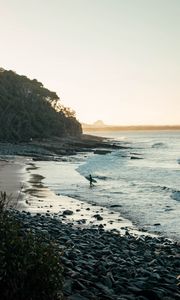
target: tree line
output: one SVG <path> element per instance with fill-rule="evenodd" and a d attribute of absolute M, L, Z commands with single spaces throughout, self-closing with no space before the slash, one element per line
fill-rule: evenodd
<path fill-rule="evenodd" d="M 58 137 L 73 136 L 79 136 L 82 132 L 81 124 L 77 120 L 74 111 L 64 106 L 56 93 L 49 90 L 43 86 L 43 84 L 35 79 L 31 80 L 25 76 L 18 75 L 13 71 L 0 68 L 0 141 L 27 141 L 33 138 L 48 138 L 54 136 Z"/>

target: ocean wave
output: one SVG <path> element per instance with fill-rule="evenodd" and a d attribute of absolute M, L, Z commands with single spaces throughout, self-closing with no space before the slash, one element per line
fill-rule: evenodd
<path fill-rule="evenodd" d="M 171 193 L 171 198 L 173 198 L 175 200 L 180 200 L 180 191 L 177 190 L 167 186 L 156 185 L 158 186 L 154 186 L 154 190 L 159 189 L 162 191 L 165 191 Z"/>
<path fill-rule="evenodd" d="M 94 178 L 101 180 L 107 180 L 111 178 L 107 176 L 95 175 Z"/>
<path fill-rule="evenodd" d="M 166 186 L 160 186 L 161 190 L 165 190 L 171 192 L 173 191 L 173 189 Z"/>
<path fill-rule="evenodd" d="M 159 142 L 158 143 L 154 143 L 152 146 L 152 148 L 167 148 L 167 145 L 165 143 Z"/>

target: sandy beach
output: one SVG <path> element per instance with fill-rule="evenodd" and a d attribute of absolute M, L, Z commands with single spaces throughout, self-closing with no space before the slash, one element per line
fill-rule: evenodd
<path fill-rule="evenodd" d="M 1 158 L 0 163 L 0 191 L 2 192 L 6 192 L 7 196 L 7 198 L 9 201 L 9 205 L 15 208 L 20 209 L 21 209 L 24 202 L 24 194 L 22 191 L 26 183 L 27 178 L 27 174 L 25 164 L 29 160 L 23 157 L 7 157 L 5 158 Z"/>

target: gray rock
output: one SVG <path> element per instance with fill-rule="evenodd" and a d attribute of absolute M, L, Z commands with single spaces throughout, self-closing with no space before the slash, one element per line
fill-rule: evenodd
<path fill-rule="evenodd" d="M 63 213 L 63 215 L 72 215 L 73 213 L 73 211 L 71 210 L 64 210 Z"/>
<path fill-rule="evenodd" d="M 97 214 L 96 214 L 92 216 L 98 220 L 98 221 L 103 220 L 103 217 L 101 215 Z"/>

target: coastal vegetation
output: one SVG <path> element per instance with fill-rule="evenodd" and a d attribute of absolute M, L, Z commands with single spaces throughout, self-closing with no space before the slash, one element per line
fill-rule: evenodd
<path fill-rule="evenodd" d="M 53 241 L 47 236 L 42 233 L 44 232 L 35 233 L 28 226 L 24 227 L 22 221 L 15 219 L 10 210 L 9 211 L 5 209 L 6 205 L 6 193 L 1 192 L 0 197 L 0 280 L 1 300 L 25 300 L 23 299 L 31 300 L 37 300 L 62 299 L 62 292 L 63 278 L 62 274 L 63 270 L 62 265 L 60 262 L 61 252 L 54 241 Z"/>
<path fill-rule="evenodd" d="M 64 106 L 56 93 L 49 90 L 43 86 L 43 84 L 35 79 L 31 80 L 25 76 L 18 75 L 13 71 L 8 71 L 1 68 L 0 71 L 0 140 L 3 141 L 17 142 L 26 141 L 36 138 L 46 138 L 54 136 L 58 137 L 73 136 L 80 136 L 82 132 L 81 125 L 77 120 L 73 110 Z"/>

